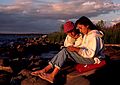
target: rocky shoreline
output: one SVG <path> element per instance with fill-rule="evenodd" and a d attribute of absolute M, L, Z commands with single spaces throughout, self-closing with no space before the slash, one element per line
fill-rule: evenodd
<path fill-rule="evenodd" d="M 41 43 L 39 40 L 39 43 L 34 41 L 27 41 L 26 44 L 14 44 L 14 46 L 12 47 L 0 48 L 0 85 L 51 85 L 50 83 L 35 76 L 30 75 L 31 72 L 36 70 L 41 69 L 47 65 L 47 62 L 54 56 L 46 57 L 46 58 L 41 56 L 43 52 L 44 54 L 48 53 L 52 51 L 52 55 L 56 54 L 60 49 L 60 44 L 52 44 L 45 42 L 41 38 Z M 107 64 L 103 67 L 99 69 L 91 71 L 92 72 L 86 72 L 84 75 L 77 72 L 74 67 L 75 63 L 74 63 L 69 60 L 65 64 L 62 69 L 56 77 L 55 79 L 55 83 L 52 85 L 109 85 L 113 85 L 119 84 L 120 68 L 119 70 L 120 60 L 120 47 L 118 46 L 110 46 L 107 45 L 106 44 L 104 53 L 106 54 L 107 58 Z"/>

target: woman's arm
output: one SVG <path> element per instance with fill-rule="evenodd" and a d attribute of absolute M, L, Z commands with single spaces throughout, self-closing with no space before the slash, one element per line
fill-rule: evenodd
<path fill-rule="evenodd" d="M 85 44 L 83 48 L 82 46 L 79 50 L 78 54 L 86 58 L 93 58 L 93 57 L 98 55 L 99 51 L 103 48 L 103 43 L 101 38 L 100 37 L 96 37 L 94 36 L 92 37 L 88 40 L 88 42 L 86 46 Z"/>
<path fill-rule="evenodd" d="M 81 47 L 78 48 L 76 47 L 71 46 L 67 47 L 68 50 L 72 52 L 77 52 L 79 55 L 84 57 L 85 58 L 91 58 L 95 56 L 95 54 L 96 56 L 98 52 L 101 48 L 102 50 L 103 43 L 102 43 L 100 38 L 98 37 L 91 37 L 93 38 L 88 40 L 89 42 Z"/>
<path fill-rule="evenodd" d="M 72 46 L 68 46 L 67 49 L 72 52 L 77 52 L 78 53 L 80 48 L 79 48 Z"/>

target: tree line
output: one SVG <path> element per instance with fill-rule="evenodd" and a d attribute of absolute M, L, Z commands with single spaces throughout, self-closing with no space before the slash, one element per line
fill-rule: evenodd
<path fill-rule="evenodd" d="M 100 21 L 95 25 L 99 28 L 97 29 L 99 29 L 103 31 L 105 35 L 104 36 L 104 40 L 106 44 L 120 44 L 120 22 L 112 26 L 107 27 L 105 26 L 105 22 L 102 20 Z"/>
<path fill-rule="evenodd" d="M 105 44 L 120 44 L 120 39 L 119 41 L 120 37 L 120 22 L 112 26 L 107 27 L 105 26 L 105 22 L 102 20 L 98 21 L 98 23 L 96 25 L 98 29 L 103 31 L 104 35 L 104 39 L 103 37 Z M 48 38 L 51 44 L 52 43 L 63 43 L 66 36 L 66 35 L 63 31 L 64 27 L 63 29 L 63 24 L 62 24 L 59 29 L 61 29 L 57 32 L 55 32 L 48 34 Z"/>

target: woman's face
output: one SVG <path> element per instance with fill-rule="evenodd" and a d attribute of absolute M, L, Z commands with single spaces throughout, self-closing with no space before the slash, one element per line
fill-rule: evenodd
<path fill-rule="evenodd" d="M 81 33 L 86 34 L 88 33 L 88 26 L 83 25 L 79 24 L 78 23 L 77 27 Z"/>

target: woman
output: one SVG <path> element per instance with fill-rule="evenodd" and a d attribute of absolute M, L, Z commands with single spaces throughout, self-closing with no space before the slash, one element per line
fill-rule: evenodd
<path fill-rule="evenodd" d="M 44 69 L 34 72 L 32 72 L 33 75 L 38 73 L 40 78 L 41 78 L 50 82 L 53 83 L 54 79 L 56 75 L 59 71 L 64 63 L 69 57 L 77 63 L 84 64 L 88 64 L 99 63 L 102 58 L 104 58 L 104 54 L 102 53 L 103 47 L 104 46 L 103 43 L 102 38 L 101 40 L 102 35 L 97 29 L 96 27 L 87 17 L 83 16 L 76 21 L 76 25 L 81 33 L 85 34 L 84 35 L 82 43 L 79 47 L 69 46 L 67 48 L 63 48 L 59 53 L 55 55 L 51 61 L 50 60 L 48 67 L 47 65 Z M 51 69 L 54 68 L 52 73 L 48 74 L 46 73 Z M 93 59 L 96 58 L 95 60 Z"/>

